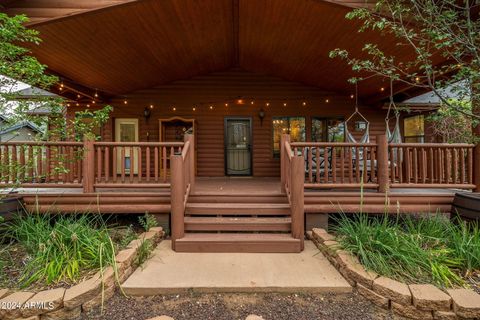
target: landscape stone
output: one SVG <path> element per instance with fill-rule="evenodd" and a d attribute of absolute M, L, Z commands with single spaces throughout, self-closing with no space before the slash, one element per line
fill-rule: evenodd
<path fill-rule="evenodd" d="M 160 315 L 162 316 L 159 316 L 147 319 L 148 320 L 174 320 L 174 318 L 164 315 Z"/>
<path fill-rule="evenodd" d="M 480 295 L 476 293 L 472 290 L 466 289 L 451 289 L 446 292 L 451 296 L 453 303 L 453 309 L 456 314 L 461 317 L 468 318 L 480 318 Z"/>
<path fill-rule="evenodd" d="M 389 299 L 385 297 L 380 295 L 373 291 L 367 288 L 360 284 L 359 283 L 357 287 L 359 293 L 368 300 L 379 307 L 383 308 L 384 309 L 388 309 L 389 307 Z"/>
<path fill-rule="evenodd" d="M 320 243 L 322 243 L 326 241 L 334 241 L 336 237 L 328 233 L 323 229 L 314 228 L 313 231 L 313 237 L 317 239 Z"/>
<path fill-rule="evenodd" d="M 101 288 L 101 280 L 98 274 L 66 290 L 64 297 L 64 309 L 73 309 L 92 299 L 100 292 Z"/>
<path fill-rule="evenodd" d="M 449 311 L 434 311 L 433 313 L 434 319 L 439 320 L 456 320 L 458 319 L 457 315 L 453 312 Z"/>
<path fill-rule="evenodd" d="M 160 237 L 159 236 L 157 232 L 153 231 L 143 232 L 139 237 L 139 239 L 142 239 L 154 242 L 156 242 L 156 238 Z"/>
<path fill-rule="evenodd" d="M 125 269 L 122 273 L 119 278 L 119 282 L 122 283 L 130 276 L 133 272 L 134 271 L 132 267 L 129 267 Z"/>
<path fill-rule="evenodd" d="M 18 291 L 20 292 L 15 292 L 2 298 L 0 301 L 0 319 L 9 319 L 21 317 L 21 309 L 25 302 L 29 300 L 34 294 L 33 292 L 28 292 Z"/>
<path fill-rule="evenodd" d="M 72 309 L 70 309 L 62 308 L 55 311 L 40 315 L 40 319 L 43 320 L 58 320 L 75 319 L 81 316 L 81 307 L 79 306 Z"/>
<path fill-rule="evenodd" d="M 355 263 L 359 263 L 359 262 L 358 258 L 343 250 L 339 250 L 337 251 L 336 252 L 336 258 L 338 262 L 338 265 L 342 267 L 346 267 L 347 264 Z"/>
<path fill-rule="evenodd" d="M 115 259 L 117 263 L 122 264 L 127 267 L 131 264 L 134 259 L 136 254 L 136 250 L 134 249 L 128 248 L 130 249 L 125 249 L 120 251 L 116 256 Z"/>
<path fill-rule="evenodd" d="M 361 284 L 370 289 L 372 289 L 373 285 L 373 281 L 379 276 L 374 272 L 368 271 L 358 262 L 355 262 L 350 260 L 350 262 L 347 261 L 345 267 L 347 273 L 350 278 L 356 282 Z"/>
<path fill-rule="evenodd" d="M 127 248 L 134 249 L 138 249 L 143 242 L 143 239 L 134 239 L 136 240 L 132 240 L 127 246 Z"/>
<path fill-rule="evenodd" d="M 103 272 L 103 276 L 100 272 L 100 271 L 94 276 L 98 277 L 102 282 L 103 280 L 103 286 L 104 288 L 109 287 L 114 285 L 115 275 L 115 273 L 113 267 L 109 266 Z"/>
<path fill-rule="evenodd" d="M 411 285 L 409 287 L 412 294 L 413 301 L 413 305 L 420 309 L 425 310 L 450 311 L 451 301 L 450 296 L 445 293 L 438 288 L 433 285 L 429 284 L 417 284 Z"/>
<path fill-rule="evenodd" d="M 260 316 L 252 314 L 248 315 L 245 319 L 246 320 L 264 320 L 264 318 Z"/>
<path fill-rule="evenodd" d="M 105 301 L 109 299 L 114 295 L 115 291 L 115 286 L 111 286 L 109 287 L 105 287 L 105 288 L 102 296 L 102 292 L 101 292 L 96 296 L 92 299 L 82 304 L 82 309 L 83 311 L 88 313 L 89 312 L 95 308 L 102 305 L 102 300 L 105 304 Z"/>
<path fill-rule="evenodd" d="M 36 294 L 26 302 L 25 306 L 22 310 L 22 317 L 28 317 L 38 315 L 42 313 L 53 311 L 62 307 L 64 295 L 66 290 L 63 288 L 55 288 L 57 289 L 46 290 L 39 292 Z"/>
<path fill-rule="evenodd" d="M 9 289 L 0 289 L 0 298 L 2 298 L 7 295 L 7 294 L 9 291 Z"/>
<path fill-rule="evenodd" d="M 408 318 L 422 320 L 433 319 L 433 316 L 432 311 L 420 310 L 415 307 L 412 305 L 407 306 L 391 301 L 391 307 L 394 312 L 400 315 Z"/>
<path fill-rule="evenodd" d="M 380 276 L 374 280 L 373 285 L 373 290 L 377 293 L 389 299 L 401 304 L 407 305 L 411 305 L 411 294 L 409 289 L 407 285 L 398 281 L 385 277 Z"/>

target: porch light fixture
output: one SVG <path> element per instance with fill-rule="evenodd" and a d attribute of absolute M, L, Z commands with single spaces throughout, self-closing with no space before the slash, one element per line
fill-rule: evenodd
<path fill-rule="evenodd" d="M 259 111 L 258 116 L 259 117 L 261 126 L 263 126 L 263 121 L 265 117 L 265 112 L 263 108 L 262 107 Z"/>
<path fill-rule="evenodd" d="M 148 121 L 149 117 L 150 119 L 151 113 L 151 108 L 145 107 L 144 110 L 144 115 L 145 121 Z"/>

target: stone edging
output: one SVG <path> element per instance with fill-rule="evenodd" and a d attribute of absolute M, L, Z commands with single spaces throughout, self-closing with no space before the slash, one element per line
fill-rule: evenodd
<path fill-rule="evenodd" d="M 70 319 L 78 317 L 83 312 L 88 312 L 113 296 L 116 288 L 116 276 L 113 267 L 109 266 L 102 273 L 98 272 L 90 278 L 83 281 L 67 289 L 63 288 L 58 288 L 36 292 L 32 292 L 20 291 L 14 292 L 7 289 L 0 289 L 0 319 L 11 320 L 9 319 L 26 320 L 43 320 Z M 134 270 L 134 263 L 137 253 L 139 247 L 144 240 L 149 241 L 155 244 L 160 242 L 164 234 L 162 227 L 155 227 L 146 232 L 142 233 L 137 239 L 130 242 L 126 248 L 118 252 L 115 258 L 117 265 L 117 273 L 119 282 L 123 283 Z"/>
<path fill-rule="evenodd" d="M 399 315 L 413 319 L 434 319 L 443 320 L 471 318 L 480 318 L 480 295 L 470 289 L 449 289 L 444 291 L 430 284 L 424 284 L 408 285 L 364 269 L 357 258 L 346 251 L 340 250 L 339 243 L 335 241 L 335 237 L 324 230 L 315 228 L 311 232 L 307 232 L 308 237 L 316 244 L 319 249 L 346 279 L 352 286 L 356 286 L 360 294 L 376 305 L 385 309 L 390 309 Z"/>

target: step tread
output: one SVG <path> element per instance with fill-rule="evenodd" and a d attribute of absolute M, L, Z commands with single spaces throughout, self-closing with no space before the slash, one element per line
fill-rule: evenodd
<path fill-rule="evenodd" d="M 298 242 L 301 240 L 293 238 L 290 234 L 270 233 L 241 234 L 230 233 L 226 234 L 216 233 L 186 233 L 184 237 L 175 241 L 180 242 L 192 242 L 190 241 L 199 242 L 229 242 L 227 243 L 236 242 Z"/>
<path fill-rule="evenodd" d="M 231 224 L 235 223 L 246 224 L 276 224 L 274 223 L 280 224 L 291 223 L 291 218 L 266 218 L 244 217 L 185 217 L 184 219 L 185 223 L 189 223 L 208 224 L 212 223 L 219 224 Z"/>
<path fill-rule="evenodd" d="M 187 203 L 187 208 L 200 208 L 223 209 L 223 208 L 230 209 L 285 209 L 290 208 L 290 204 L 278 203 L 266 203 L 268 204 L 260 203 Z"/>

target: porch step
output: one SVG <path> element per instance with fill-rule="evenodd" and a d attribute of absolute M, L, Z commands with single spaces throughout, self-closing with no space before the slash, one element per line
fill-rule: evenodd
<path fill-rule="evenodd" d="M 217 195 L 195 194 L 189 196 L 188 202 L 191 203 L 288 203 L 288 199 L 283 194 L 273 195 Z"/>
<path fill-rule="evenodd" d="M 204 233 L 187 233 L 184 237 L 175 241 L 175 251 L 180 252 L 227 252 L 274 253 L 301 252 L 301 240 L 292 238 L 290 234 L 270 234 L 266 233 L 250 234 L 227 234 L 223 233 L 218 234 Z"/>
<path fill-rule="evenodd" d="M 249 232 L 256 231 L 291 231 L 291 218 L 267 218 L 233 217 L 185 217 L 185 231 L 245 231 Z"/>
<path fill-rule="evenodd" d="M 275 203 L 270 203 L 266 204 L 262 203 L 187 203 L 185 214 L 188 215 L 290 215 L 291 212 L 289 204 Z"/>

